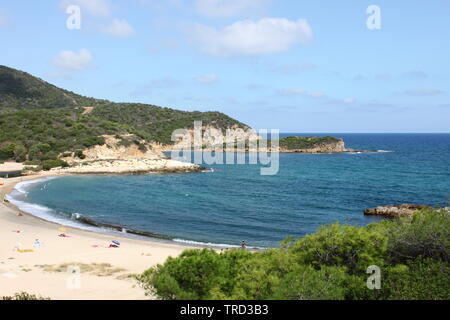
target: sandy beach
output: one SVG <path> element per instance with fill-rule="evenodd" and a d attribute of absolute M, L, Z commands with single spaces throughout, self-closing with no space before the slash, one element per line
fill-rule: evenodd
<path fill-rule="evenodd" d="M 91 300 L 104 299 L 150 299 L 131 276 L 142 272 L 154 265 L 163 262 L 170 256 L 178 256 L 187 246 L 161 242 L 132 239 L 70 228 L 60 231 L 60 225 L 42 220 L 28 214 L 18 215 L 19 210 L 9 203 L 0 202 L 0 297 L 23 291 L 55 299 L 87 299 Z M 1 199 L 14 188 L 14 185 L 21 181 L 45 177 L 45 175 L 32 176 L 4 179 L 0 179 L 0 195 Z M 107 248 L 113 239 L 121 242 L 120 248 Z M 63 232 L 70 237 L 58 237 Z"/>

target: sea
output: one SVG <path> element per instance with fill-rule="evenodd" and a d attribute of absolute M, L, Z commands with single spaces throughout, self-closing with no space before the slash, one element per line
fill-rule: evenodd
<path fill-rule="evenodd" d="M 19 183 L 7 198 L 23 210 L 41 218 L 69 226 L 115 234 L 126 234 L 129 229 L 155 238 L 187 244 L 220 247 L 238 247 L 244 239 L 249 247 L 260 248 L 275 247 L 288 236 L 298 238 L 314 232 L 322 226 L 336 222 L 352 225 L 362 226 L 381 220 L 377 217 L 364 216 L 363 211 L 367 208 L 392 204 L 411 203 L 442 207 L 450 205 L 450 134 L 352 134 L 330 133 L 324 134 L 286 133 L 279 136 L 323 136 L 330 135 L 344 139 L 348 148 L 378 151 L 368 153 L 312 154 L 280 153 L 279 158 L 279 172 L 274 175 L 260 175 L 261 164 L 219 164 L 205 165 L 208 171 L 196 173 L 126 175 L 84 175 L 42 179 Z M 117 232 L 107 226 L 120 227 Z"/>

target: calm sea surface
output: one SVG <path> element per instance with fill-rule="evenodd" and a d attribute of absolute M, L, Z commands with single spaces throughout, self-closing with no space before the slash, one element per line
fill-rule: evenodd
<path fill-rule="evenodd" d="M 273 176 L 261 176 L 259 165 L 212 165 L 213 172 L 163 175 L 103 176 L 80 176 L 41 180 L 37 182 L 20 184 L 10 198 L 25 210 L 48 219 L 69 224 L 76 213 L 97 222 L 116 225 L 170 237 L 179 241 L 188 241 L 229 245 L 239 245 L 242 240 L 246 240 L 249 246 L 264 247 L 276 245 L 288 235 L 299 237 L 315 231 L 319 226 L 337 221 L 348 224 L 365 225 L 379 219 L 362 215 L 365 208 L 382 205 L 401 203 L 412 203 L 440 206 L 450 206 L 450 134 L 327 134 L 343 138 L 349 148 L 393 151 L 387 152 L 352 154 L 280 154 L 280 172 Z"/>

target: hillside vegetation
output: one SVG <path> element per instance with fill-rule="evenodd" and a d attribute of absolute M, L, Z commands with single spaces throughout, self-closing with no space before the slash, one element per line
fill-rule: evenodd
<path fill-rule="evenodd" d="M 193 128 L 194 121 L 202 121 L 204 126 L 210 126 L 224 130 L 231 127 L 247 128 L 249 127 L 219 112 L 189 112 L 143 104 L 117 103 L 81 96 L 66 90 L 58 88 L 25 72 L 6 67 L 0 65 L 0 160 L 31 161 L 38 163 L 48 160 L 56 160 L 64 152 L 77 152 L 95 145 L 101 145 L 105 142 L 101 135 L 118 135 L 131 134 L 136 137 L 135 141 L 144 140 L 150 143 L 155 142 L 163 144 L 171 144 L 171 135 L 173 130 L 183 128 Z M 90 112 L 84 112 L 88 106 Z"/>
<path fill-rule="evenodd" d="M 190 112 L 182 111 L 150 105 L 136 104 L 110 103 L 94 108 L 88 117 L 96 117 L 116 123 L 127 125 L 133 128 L 149 141 L 159 142 L 165 144 L 171 144 L 171 135 L 174 130 L 182 128 L 191 129 L 194 125 L 194 121 L 202 121 L 202 126 L 210 126 L 221 129 L 230 128 L 234 126 L 245 129 L 250 127 L 220 112 L 200 112 L 196 111 Z"/>
<path fill-rule="evenodd" d="M 333 137 L 329 136 L 323 137 L 307 137 L 289 136 L 291 137 L 279 138 L 279 147 L 283 149 L 289 150 L 308 149 L 332 143 L 336 143 L 340 141 L 340 139 Z"/>
<path fill-rule="evenodd" d="M 167 259 L 164 264 L 160 264 L 144 272 L 138 279 L 149 294 L 156 294 L 159 298 L 167 300 L 182 299 L 249 299 L 314 300 L 318 299 L 349 300 L 372 299 L 377 300 L 450 299 L 450 211 L 428 209 L 418 213 L 412 218 L 374 223 L 361 228 L 337 223 L 322 227 L 315 233 L 296 240 L 289 237 L 279 248 L 253 253 L 242 250 L 233 250 L 220 253 L 211 249 L 195 250 L 186 250 L 179 257 Z M 367 271 L 369 266 L 379 266 L 381 278 L 379 289 L 367 287 L 367 283 L 377 285 L 368 277 L 372 275 Z"/>
<path fill-rule="evenodd" d="M 61 89 L 46 82 L 25 72 L 3 66 L 0 66 L 0 113 L 18 109 L 36 109 L 47 108 L 45 109 L 97 105 L 106 101 L 81 96 L 67 90 Z"/>

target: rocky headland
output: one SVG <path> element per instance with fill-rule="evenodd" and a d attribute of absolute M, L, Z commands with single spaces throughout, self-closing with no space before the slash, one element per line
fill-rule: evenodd
<path fill-rule="evenodd" d="M 87 149 L 78 154 L 71 153 L 60 159 L 69 163 L 69 167 L 64 168 L 60 167 L 49 170 L 56 173 L 81 174 L 132 174 L 155 173 L 201 172 L 205 169 L 195 164 L 168 159 L 160 150 L 153 150 L 152 145 L 148 144 L 143 140 L 136 143 L 124 144 L 122 140 L 133 136 L 131 135 L 119 137 L 103 135 L 105 143 Z"/>
<path fill-rule="evenodd" d="M 394 205 L 379 206 L 375 208 L 371 208 L 364 210 L 364 215 L 376 216 L 388 218 L 399 218 L 412 216 L 418 211 L 431 208 L 430 206 L 415 204 L 398 204 Z M 447 207 L 442 209 L 450 212 L 450 207 Z"/>

